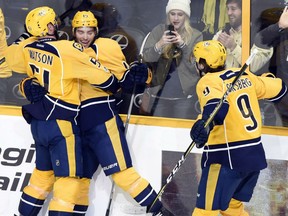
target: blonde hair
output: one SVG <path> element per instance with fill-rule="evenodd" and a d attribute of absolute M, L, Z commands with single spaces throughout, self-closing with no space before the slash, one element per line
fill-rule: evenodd
<path fill-rule="evenodd" d="M 191 42 L 192 38 L 193 30 L 190 24 L 190 20 L 188 16 L 185 13 L 185 18 L 183 26 L 177 31 L 181 36 L 185 44 L 189 44 Z M 169 53 L 173 45 L 174 44 L 169 44 L 164 47 L 163 50 L 162 56 L 165 58 L 169 58 Z M 170 22 L 168 17 L 167 15 L 166 23 L 169 24 Z M 176 57 L 181 54 L 178 52 L 172 57 Z"/>

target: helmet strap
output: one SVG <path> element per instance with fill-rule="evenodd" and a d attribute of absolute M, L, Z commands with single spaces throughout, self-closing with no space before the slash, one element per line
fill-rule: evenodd
<path fill-rule="evenodd" d="M 51 32 L 50 34 L 48 30 L 48 33 L 45 35 L 49 36 L 52 36 L 56 38 L 57 41 L 59 39 L 58 30 L 58 26 L 59 25 L 50 23 L 47 25 L 51 25 L 49 24 L 53 25 L 54 29 L 54 31 L 51 35 Z M 48 27 L 49 29 L 49 26 Z"/>
<path fill-rule="evenodd" d="M 195 66 L 197 69 L 199 73 L 200 78 L 204 76 L 207 72 L 206 70 L 207 68 L 202 64 L 197 62 L 196 61 Z"/>

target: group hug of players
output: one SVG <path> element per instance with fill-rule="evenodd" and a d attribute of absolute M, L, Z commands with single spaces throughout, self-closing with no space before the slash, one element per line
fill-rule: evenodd
<path fill-rule="evenodd" d="M 97 20 L 90 11 L 78 11 L 72 21 L 73 41 L 58 40 L 56 15 L 53 9 L 45 6 L 36 8 L 29 12 L 25 21 L 27 32 L 21 36 L 11 45 L 7 46 L 4 24 L 4 16 L 1 10 L 0 21 L 0 45 L 1 65 L 7 64 L 7 70 L 27 74 L 27 78 L 23 79 L 19 85 L 20 91 L 31 102 L 21 107 L 23 116 L 30 125 L 36 148 L 36 166 L 33 172 L 28 186 L 24 188 L 19 205 L 19 214 L 25 216 L 37 216 L 50 192 L 54 192 L 49 205 L 49 216 L 68 216 L 85 215 L 89 205 L 89 187 L 91 178 L 100 164 L 107 176 L 111 176 L 115 184 L 131 195 L 136 202 L 147 207 L 147 213 L 154 215 L 173 215 L 172 210 L 168 210 L 159 199 L 155 202 L 157 194 L 147 180 L 140 176 L 133 166 L 124 130 L 123 123 L 118 114 L 114 94 L 120 91 L 132 91 L 134 85 L 145 85 L 151 81 L 150 71 L 145 63 L 135 62 L 128 66 L 118 43 L 111 39 L 98 37 Z M 258 99 L 267 99 L 276 103 L 286 94 L 287 88 L 280 78 L 264 76 L 256 76 L 246 71 L 238 80 L 209 125 L 206 122 L 231 84 L 239 72 L 239 68 L 225 68 L 226 52 L 225 48 L 219 41 L 210 40 L 197 43 L 191 53 L 191 61 L 195 61 L 195 66 L 201 78 L 197 85 L 197 94 L 201 107 L 202 113 L 192 127 L 190 135 L 198 148 L 204 147 L 202 159 L 202 173 L 198 190 L 196 207 L 192 215 L 229 215 L 249 215 L 244 209 L 243 204 L 251 199 L 260 171 L 267 167 L 265 155 L 261 140 L 261 117 Z"/>

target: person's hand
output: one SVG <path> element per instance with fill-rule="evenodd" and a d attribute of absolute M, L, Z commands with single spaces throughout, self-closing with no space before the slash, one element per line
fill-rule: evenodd
<path fill-rule="evenodd" d="M 190 132 L 190 136 L 193 141 L 194 142 L 195 142 L 197 148 L 201 148 L 207 143 L 210 132 L 210 128 L 208 125 L 205 129 L 205 121 L 202 119 L 198 119 L 194 124 Z"/>
<path fill-rule="evenodd" d="M 19 87 L 20 85 L 20 90 L 24 95 L 27 99 L 29 101 L 32 103 L 34 103 L 41 100 L 45 95 L 45 94 L 49 92 L 42 86 L 40 84 L 37 79 L 33 77 L 29 77 L 22 80 L 21 81 Z"/>
<path fill-rule="evenodd" d="M 232 37 L 230 33 L 230 35 L 225 32 L 221 32 L 223 33 L 220 33 L 218 38 L 217 40 L 223 44 L 226 48 L 226 49 L 230 49 L 230 51 L 233 51 L 236 47 L 237 45 L 233 37 L 233 35 Z"/>
<path fill-rule="evenodd" d="M 177 39 L 177 37 L 175 33 L 178 33 L 174 31 L 171 32 L 175 34 L 173 35 L 169 35 L 169 32 L 171 31 L 167 30 L 165 31 L 164 32 L 161 38 L 156 44 L 156 48 L 159 50 L 161 50 L 165 45 L 169 44 L 176 43 Z"/>
<path fill-rule="evenodd" d="M 285 7 L 279 19 L 278 25 L 280 29 L 284 29 L 288 28 L 288 6 L 285 6 Z"/>
<path fill-rule="evenodd" d="M 184 45 L 184 41 L 181 36 L 177 31 L 173 31 L 171 32 L 175 35 L 174 36 L 171 40 L 171 43 L 176 44 L 178 46 L 183 46 Z"/>

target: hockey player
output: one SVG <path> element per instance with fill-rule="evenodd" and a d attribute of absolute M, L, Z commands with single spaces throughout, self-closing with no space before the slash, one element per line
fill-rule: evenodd
<path fill-rule="evenodd" d="M 141 206 L 149 206 L 157 195 L 147 180 L 141 177 L 132 164 L 131 158 L 124 131 L 124 127 L 116 108 L 115 99 L 113 95 L 96 88 L 91 87 L 89 83 L 83 81 L 81 94 L 80 127 L 82 132 L 84 171 L 84 177 L 90 180 L 100 164 L 107 176 L 111 175 L 115 184 L 131 195 Z M 72 21 L 73 34 L 76 41 L 80 43 L 86 48 L 85 52 L 94 57 L 109 69 L 109 71 L 117 77 L 123 90 L 127 90 L 132 89 L 134 84 L 143 85 L 147 82 L 149 82 L 148 69 L 146 65 L 141 63 L 136 62 L 129 66 L 126 62 L 125 57 L 116 41 L 106 38 L 96 38 L 98 33 L 97 25 L 97 21 L 94 16 L 90 11 L 78 11 L 75 15 Z M 172 215 L 162 205 L 160 200 L 151 211 L 155 215 Z M 87 191 L 89 186 L 87 183 Z"/>
<path fill-rule="evenodd" d="M 95 87 L 107 91 L 115 92 L 118 88 L 118 80 L 94 58 L 89 57 L 84 51 L 84 47 L 79 43 L 65 40 L 57 41 L 57 28 L 56 15 L 53 9 L 48 7 L 38 7 L 29 12 L 26 18 L 25 22 L 28 32 L 33 36 L 23 41 L 15 43 L 7 48 L 6 53 L 6 59 L 9 66 L 15 72 L 26 73 L 29 77 L 21 83 L 21 90 L 32 103 L 22 107 L 22 113 L 27 122 L 31 124 L 31 129 L 36 147 L 36 167 L 33 172 L 28 186 L 25 187 L 19 205 L 19 211 L 22 216 L 36 216 L 40 210 L 48 194 L 53 190 L 53 196 L 49 205 L 49 216 L 68 216 L 83 215 L 81 213 L 83 206 L 77 205 L 78 197 L 86 197 L 89 191 L 82 190 L 82 186 L 85 185 L 85 180 L 78 178 L 83 175 L 82 152 L 81 146 L 80 131 L 76 124 L 76 119 L 80 109 L 80 79 L 86 80 Z M 43 91 L 35 91 L 34 86 L 44 86 L 47 93 L 44 97 Z"/>
<path fill-rule="evenodd" d="M 278 102 L 287 92 L 287 88 L 281 79 L 268 77 L 257 76 L 249 72 L 245 72 L 236 83 L 232 90 L 216 115 L 212 123 L 205 128 L 205 122 L 217 105 L 220 100 L 239 72 L 239 68 L 232 68 L 224 70 L 226 57 L 226 51 L 223 45 L 219 41 L 212 40 L 210 41 L 203 41 L 196 44 L 193 51 L 196 67 L 201 77 L 197 85 L 197 93 L 202 112 L 193 126 L 190 134 L 198 149 L 204 147 L 201 164 L 202 168 L 202 173 L 198 188 L 196 207 L 192 215 L 195 216 L 218 216 L 219 213 L 226 216 L 245 216 L 249 215 L 244 209 L 243 202 L 247 202 L 251 199 L 260 171 L 267 167 L 264 149 L 261 140 L 261 116 L 258 101 L 260 99 L 267 99 L 273 102 Z"/>
<path fill-rule="evenodd" d="M 99 88 L 92 87 L 88 82 L 81 80 L 81 106 L 79 118 L 81 131 L 82 130 L 84 173 L 81 186 L 83 191 L 82 196 L 78 200 L 82 207 L 81 211 L 84 215 L 89 203 L 88 194 L 90 180 L 100 164 L 104 169 L 106 175 L 112 175 L 112 178 L 116 184 L 131 195 L 137 202 L 143 206 L 149 206 L 155 198 L 156 193 L 147 180 L 141 177 L 133 167 L 130 154 L 124 132 L 123 122 L 121 120 L 116 109 L 115 99 L 112 93 L 108 93 Z M 88 11 L 78 11 L 75 15 L 72 21 L 73 33 L 75 40 L 83 45 L 87 54 L 94 57 L 100 62 L 106 66 L 108 70 L 119 79 L 120 85 L 123 89 L 127 90 L 132 89 L 134 84 L 144 84 L 149 81 L 148 70 L 146 65 L 135 62 L 130 67 L 126 62 L 120 47 L 116 41 L 105 38 L 96 38 L 98 32 L 97 21 L 92 13 Z M 159 200 L 150 211 L 154 215 L 173 215 L 169 211 L 165 209 Z M 40 86 L 33 86 L 33 91 L 42 92 Z M 31 99 L 38 100 L 38 94 L 31 94 Z"/>

